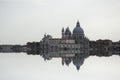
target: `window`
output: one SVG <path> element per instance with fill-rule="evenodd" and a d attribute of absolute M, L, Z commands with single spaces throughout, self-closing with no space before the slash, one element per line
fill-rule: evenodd
<path fill-rule="evenodd" d="M 67 49 L 67 47 L 64 47 L 65 52 Z"/>

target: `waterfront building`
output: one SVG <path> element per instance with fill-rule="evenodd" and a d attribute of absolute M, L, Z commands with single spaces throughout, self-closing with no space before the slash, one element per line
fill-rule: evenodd
<path fill-rule="evenodd" d="M 74 56 L 79 55 L 83 57 L 87 57 L 89 54 L 89 41 L 85 36 L 84 32 L 80 25 L 79 20 L 74 28 L 72 33 L 69 28 L 68 26 L 64 31 L 64 27 L 62 30 L 62 37 L 60 38 L 53 38 L 49 35 L 47 35 L 45 34 L 43 38 L 40 42 L 40 53 L 48 58 L 57 57 L 76 57 Z"/>
<path fill-rule="evenodd" d="M 72 32 L 70 30 L 68 26 L 65 30 L 63 27 L 62 30 L 61 34 L 62 34 L 61 38 L 52 38 L 52 36 L 51 35 L 47 35 L 45 34 L 43 38 L 40 42 L 39 51 L 41 56 L 46 60 L 48 60 L 54 57 L 55 58 L 62 58 L 62 65 L 67 64 L 65 65 L 69 65 L 72 61 L 73 63 L 76 67 L 78 71 L 80 67 L 83 63 L 84 62 L 84 58 L 85 58 L 89 56 L 89 39 L 85 37 L 84 31 L 80 25 L 79 21 L 77 21 L 76 25 Z"/>
<path fill-rule="evenodd" d="M 25 45 L 0 45 L 0 52 L 4 53 L 9 52 L 27 52 L 27 54 L 31 55 L 41 55 L 44 59 L 45 60 L 49 60 L 53 58 L 62 58 L 62 65 L 67 65 L 68 67 L 70 63 L 73 63 L 76 67 L 77 70 L 79 70 L 81 65 L 84 63 L 84 59 L 88 57 L 89 56 L 105 56 L 120 55 L 120 41 L 116 42 L 112 42 L 112 41 L 108 39 L 102 40 L 101 39 L 94 41 L 88 39 L 85 35 L 84 31 L 81 26 L 79 22 L 78 20 L 75 27 L 72 32 L 69 28 L 70 27 L 64 28 L 62 28 L 61 34 L 61 38 L 52 38 L 52 36 L 50 35 L 46 35 L 46 33 L 40 42 L 27 42 L 27 44 Z"/>

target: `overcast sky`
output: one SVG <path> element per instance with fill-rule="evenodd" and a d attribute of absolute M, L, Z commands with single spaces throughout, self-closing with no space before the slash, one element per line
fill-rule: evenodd
<path fill-rule="evenodd" d="M 67 27 L 69 26 L 71 31 L 73 30 L 76 24 L 77 20 L 79 20 L 82 28 L 84 29 L 85 34 L 90 40 L 105 39 L 110 39 L 114 41 L 116 41 L 120 40 L 120 0 L 0 0 L 0 44 L 24 44 L 29 41 L 40 41 L 40 40 L 43 36 L 46 33 L 51 35 L 54 37 L 61 37 L 61 31 L 62 27 Z"/>
<path fill-rule="evenodd" d="M 116 41 L 120 40 L 120 0 L 0 0 L 0 44 L 26 44 L 26 42 L 31 41 L 40 41 L 44 34 L 46 33 L 51 35 L 54 37 L 61 37 L 61 31 L 62 27 L 66 27 L 65 28 L 69 26 L 71 31 L 73 30 L 76 24 L 77 20 L 79 20 L 82 28 L 84 29 L 85 34 L 90 40 L 105 39 L 110 39 L 114 41 Z M 41 56 L 30 56 L 23 54 L 24 55 L 18 54 L 0 54 L 0 80 L 34 80 L 32 79 L 39 80 L 92 80 L 120 80 L 120 57 L 118 56 L 108 57 L 97 58 L 99 57 L 90 57 L 86 59 L 79 72 L 78 72 L 72 64 L 71 63 L 69 67 L 65 66 L 63 67 L 61 64 L 61 59 L 54 59 L 50 61 L 44 62 L 42 58 L 39 57 Z"/>

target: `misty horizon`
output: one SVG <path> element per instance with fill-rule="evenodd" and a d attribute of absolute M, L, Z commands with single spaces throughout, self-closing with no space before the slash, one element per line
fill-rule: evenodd
<path fill-rule="evenodd" d="M 119 54 L 120 48 L 120 0 L 0 0 L 0 80 L 57 80 L 95 80 L 120 80 L 120 52 Z M 79 46 L 75 48 L 74 45 L 76 46 L 77 39 L 72 41 L 73 47 L 60 47 L 58 46 L 61 51 L 63 50 L 67 51 L 68 50 L 73 50 L 72 55 L 62 55 L 58 53 L 58 55 L 48 55 L 46 48 L 41 47 L 45 41 L 42 42 L 45 33 L 46 34 L 50 35 L 54 38 L 62 38 L 62 28 L 66 28 L 69 27 L 69 29 L 72 33 L 76 25 L 76 23 L 79 19 L 80 25 L 84 30 L 84 34 L 87 41 L 87 37 L 93 46 L 87 46 L 90 44 L 84 42 L 88 48 L 84 48 L 84 46 L 80 47 Z M 91 54 L 87 54 L 86 50 L 91 50 Z M 77 52 L 74 54 L 75 49 L 76 50 L 81 53 L 76 55 Z M 82 50 L 88 55 L 83 54 L 81 55 Z M 56 46 L 53 46 L 56 51 L 58 50 Z M 66 59 L 65 56 L 71 57 Z M 68 65 L 63 67 L 64 64 Z M 10 46 L 4 46 L 8 44 Z M 54 58 L 58 56 L 60 58 Z M 85 51 L 81 48 L 86 49 Z M 49 61 L 44 62 L 48 59 Z M 50 52 L 52 53 L 52 48 Z M 39 44 L 41 40 L 41 44 Z M 47 37 L 46 40 L 47 42 Z M 54 39 L 53 42 L 54 44 Z M 100 45 L 99 43 L 100 40 Z"/>
<path fill-rule="evenodd" d="M 64 0 L 58 1 L 54 0 L 50 1 L 46 0 L 45 1 L 41 0 L 40 1 L 36 0 L 3 0 L 1 1 L 0 2 L 0 23 L 0 44 L 25 44 L 26 42 L 33 41 L 38 41 L 42 38 L 45 33 L 52 35 L 54 37 L 61 37 L 61 33 L 62 27 L 67 27 L 69 26 L 71 31 L 75 26 L 77 20 L 79 20 L 81 25 L 85 32 L 85 34 L 88 38 L 92 40 L 105 39 L 109 39 L 114 41 L 118 41 L 120 38 L 118 34 L 120 34 L 119 29 L 120 31 L 120 26 L 119 22 L 120 17 L 120 13 L 119 9 L 120 7 L 119 5 L 120 1 L 116 0 L 109 0 L 111 1 L 104 0 L 100 1 L 88 0 L 83 1 L 79 0 L 70 0 L 72 1 Z"/>

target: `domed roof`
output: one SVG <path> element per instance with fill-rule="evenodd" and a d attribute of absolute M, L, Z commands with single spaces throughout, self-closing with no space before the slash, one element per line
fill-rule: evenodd
<path fill-rule="evenodd" d="M 84 34 L 84 32 L 82 28 L 80 26 L 79 21 L 78 21 L 75 28 L 74 27 L 73 34 Z"/>
<path fill-rule="evenodd" d="M 69 27 L 67 27 L 65 33 L 65 35 L 71 35 L 71 31 L 70 31 Z"/>

